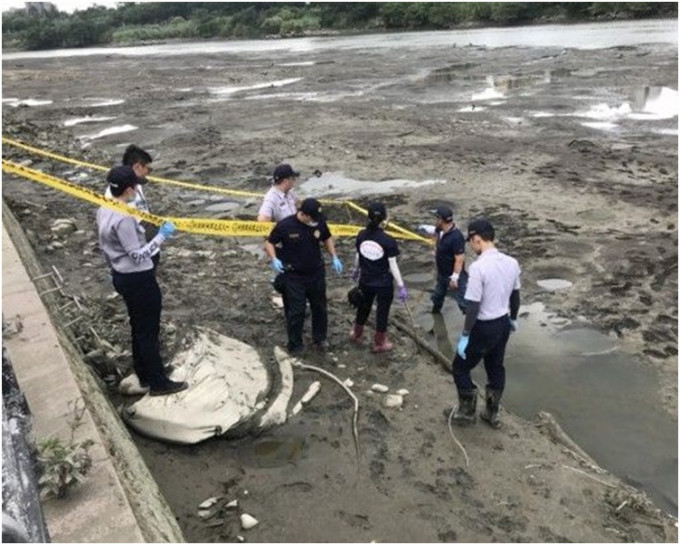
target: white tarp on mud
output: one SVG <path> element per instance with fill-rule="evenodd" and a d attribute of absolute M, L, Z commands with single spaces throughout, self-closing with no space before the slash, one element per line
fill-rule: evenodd
<path fill-rule="evenodd" d="M 171 376 L 172 380 L 186 380 L 189 384 L 189 389 L 174 395 L 154 397 L 148 395 L 123 410 L 123 417 L 130 426 L 144 435 L 177 443 L 192 444 L 224 433 L 245 423 L 263 408 L 265 398 L 270 387 L 268 368 L 255 350 L 249 345 L 217 333 L 201 329 L 190 349 L 176 355 L 172 363 L 174 370 Z"/>

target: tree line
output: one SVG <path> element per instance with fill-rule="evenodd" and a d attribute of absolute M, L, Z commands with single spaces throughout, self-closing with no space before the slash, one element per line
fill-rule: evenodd
<path fill-rule="evenodd" d="M 118 45 L 151 41 L 181 39 L 289 37 L 339 32 L 454 29 L 481 26 L 503 26 L 524 24 L 653 18 L 678 18 L 678 3 L 602 2 L 545 3 L 527 2 L 496 2 L 456 3 L 422 2 L 290 3 L 140 2 L 119 4 L 114 8 L 96 6 L 70 14 L 51 9 L 37 11 L 24 9 L 5 12 L 2 18 L 3 48 L 31 50 L 82 47 L 113 44 Z"/>

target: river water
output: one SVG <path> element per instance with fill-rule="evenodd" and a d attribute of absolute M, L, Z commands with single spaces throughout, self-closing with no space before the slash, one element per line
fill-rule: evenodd
<path fill-rule="evenodd" d="M 231 54 L 281 52 L 313 53 L 324 50 L 341 50 L 391 48 L 450 47 L 472 45 L 490 47 L 554 47 L 588 49 L 628 46 L 645 43 L 678 43 L 678 21 L 670 19 L 655 20 L 612 22 L 571 25 L 546 25 L 465 30 L 395 33 L 332 37 L 198 42 L 126 47 L 101 47 L 8 53 L 3 53 L 3 60 L 30 58 L 49 58 L 100 55 L 148 56 L 153 55 L 220 54 Z"/>

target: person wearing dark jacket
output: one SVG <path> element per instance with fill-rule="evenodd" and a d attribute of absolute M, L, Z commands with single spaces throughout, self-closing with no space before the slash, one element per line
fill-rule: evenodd
<path fill-rule="evenodd" d="M 148 388 L 151 396 L 172 394 L 187 389 L 187 383 L 171 381 L 166 375 L 162 364 L 159 347 L 160 320 L 162 305 L 161 292 L 155 276 L 152 257 L 164 242 L 174 234 L 175 228 L 171 222 L 165 222 L 151 240 L 147 243 L 144 229 L 133 216 L 102 206 L 97 213 L 97 218 L 99 245 L 110 268 L 115 290 L 123 297 L 127 307 L 132 333 L 132 348 L 133 366 L 142 387 Z M 127 205 L 136 198 L 139 179 L 130 165 L 111 168 L 107 176 L 111 198 Z"/>
<path fill-rule="evenodd" d="M 371 202 L 368 206 L 368 225 L 357 235 L 355 265 L 353 276 L 359 283 L 359 288 L 363 295 L 357 309 L 355 323 L 349 338 L 356 344 L 361 344 L 365 325 L 374 301 L 377 299 L 376 328 L 372 350 L 377 353 L 387 352 L 393 349 L 393 344 L 387 338 L 386 334 L 389 314 L 394 295 L 394 282 L 399 287 L 399 299 L 406 304 L 408 294 L 397 264 L 397 258 L 399 251 L 396 240 L 385 232 L 383 226 L 387 219 L 387 211 L 385 205 L 379 202 Z"/>
<path fill-rule="evenodd" d="M 468 276 L 465 266 L 465 239 L 453 220 L 453 211 L 447 206 L 439 206 L 434 212 L 436 219 L 434 234 L 436 238 L 436 252 L 435 256 L 437 271 L 437 279 L 434 291 L 431 297 L 433 304 L 432 313 L 440 314 L 447 292 L 452 289 L 459 308 L 464 315 L 466 304 L 464 297 Z"/>

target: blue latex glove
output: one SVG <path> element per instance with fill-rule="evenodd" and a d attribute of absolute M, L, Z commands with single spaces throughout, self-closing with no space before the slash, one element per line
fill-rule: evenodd
<path fill-rule="evenodd" d="M 334 256 L 332 260 L 332 264 L 334 269 L 337 274 L 341 274 L 343 271 L 343 267 L 342 263 L 338 257 Z"/>
<path fill-rule="evenodd" d="M 272 261 L 272 267 L 276 273 L 282 273 L 284 272 L 284 268 L 283 264 L 279 258 L 274 258 Z"/>
<path fill-rule="evenodd" d="M 517 331 L 518 325 L 517 320 L 514 320 L 509 317 L 508 317 L 510 328 L 511 333 Z"/>
<path fill-rule="evenodd" d="M 405 286 L 403 286 L 399 288 L 399 298 L 401 302 L 405 304 L 408 298 L 408 292 Z"/>
<path fill-rule="evenodd" d="M 360 277 L 360 269 L 358 268 L 354 268 L 351 274 L 352 280 L 357 283 Z"/>
<path fill-rule="evenodd" d="M 159 233 L 166 239 L 170 238 L 175 233 L 176 229 L 175 225 L 171 222 L 167 221 L 160 226 Z"/>
<path fill-rule="evenodd" d="M 466 357 L 465 351 L 468 345 L 469 340 L 469 336 L 465 335 L 461 335 L 461 336 L 458 342 L 457 348 L 457 352 L 460 357 L 465 361 Z"/>

